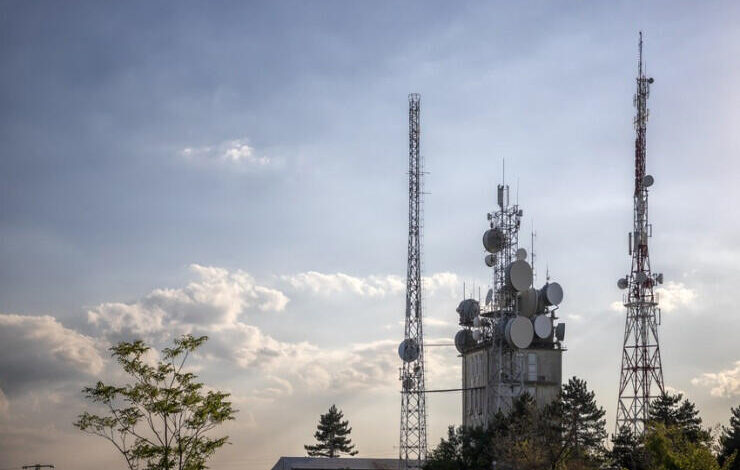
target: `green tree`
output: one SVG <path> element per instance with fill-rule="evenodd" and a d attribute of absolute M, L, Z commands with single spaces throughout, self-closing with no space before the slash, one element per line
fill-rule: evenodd
<path fill-rule="evenodd" d="M 603 443 L 607 436 L 605 428 L 606 423 L 604 418 L 605 410 L 597 405 L 594 392 L 588 390 L 586 381 L 573 376 L 563 388 L 560 401 L 562 409 L 560 410 L 561 418 L 562 434 L 567 446 L 571 449 L 574 457 L 596 460 L 600 459 L 603 455 L 604 450 Z"/>
<path fill-rule="evenodd" d="M 657 421 L 652 423 L 645 432 L 644 441 L 648 470 L 728 470 L 726 466 L 721 468 L 707 444 L 690 440 L 679 426 L 666 426 L 662 423 Z"/>
<path fill-rule="evenodd" d="M 326 414 L 322 414 L 317 429 L 313 437 L 319 442 L 315 445 L 303 445 L 309 456 L 316 457 L 330 457 L 328 458 L 340 457 L 342 453 L 350 455 L 355 455 L 359 452 L 355 450 L 348 436 L 351 432 L 348 421 L 342 421 L 343 413 L 333 404 Z"/>
<path fill-rule="evenodd" d="M 664 393 L 650 403 L 649 418 L 650 422 L 663 424 L 667 428 L 678 428 L 690 442 L 704 444 L 708 445 L 711 440 L 711 435 L 706 429 L 702 428 L 702 421 L 694 403 L 684 398 L 681 393 L 675 394 Z"/>
<path fill-rule="evenodd" d="M 631 470 L 645 470 L 645 461 L 644 448 L 640 436 L 637 436 L 630 427 L 624 426 L 619 429 L 617 434 L 612 436 L 612 449 L 607 453 L 607 457 L 611 464 L 620 468 Z"/>
<path fill-rule="evenodd" d="M 174 340 L 174 347 L 162 350 L 162 359 L 152 366 L 143 359 L 150 348 L 141 341 L 122 342 L 111 348 L 112 355 L 133 382 L 122 386 L 107 385 L 99 381 L 95 386 L 82 389 L 86 398 L 103 407 L 106 414 L 98 415 L 84 411 L 73 425 L 84 432 L 105 438 L 123 455 L 129 470 L 205 470 L 207 460 L 228 441 L 228 436 L 210 437 L 209 432 L 225 422 L 234 419 L 235 410 L 227 399 L 229 395 L 218 391 L 204 391 L 202 383 L 196 381 L 197 376 L 183 369 L 189 356 L 207 340 L 205 336 L 197 338 L 185 335 Z"/>
<path fill-rule="evenodd" d="M 451 426 L 448 428 L 447 441 L 443 438 L 435 449 L 430 452 L 424 464 L 425 470 L 490 470 L 494 459 L 493 450 L 493 440 L 489 431 L 482 428 L 468 428 Z"/>
<path fill-rule="evenodd" d="M 718 458 L 720 465 L 728 465 L 729 470 L 740 470 L 740 406 L 731 409 L 731 414 L 729 427 L 722 426 L 722 432 L 719 439 L 720 448 Z"/>

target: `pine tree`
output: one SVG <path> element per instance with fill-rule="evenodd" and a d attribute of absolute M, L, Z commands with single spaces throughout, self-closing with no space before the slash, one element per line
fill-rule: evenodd
<path fill-rule="evenodd" d="M 314 457 L 327 457 L 331 458 L 338 457 L 343 453 L 349 455 L 355 455 L 359 452 L 354 450 L 354 446 L 348 436 L 352 431 L 347 420 L 342 421 L 343 413 L 333 404 L 326 414 L 322 414 L 314 436 L 318 443 L 315 445 L 303 445 L 309 456 Z"/>
<path fill-rule="evenodd" d="M 646 468 L 645 453 L 641 440 L 634 433 L 630 427 L 625 426 L 620 428 L 617 434 L 612 436 L 612 449 L 608 452 L 607 456 L 613 465 L 619 468 L 630 470 L 641 470 Z"/>
<path fill-rule="evenodd" d="M 731 409 L 730 426 L 728 427 L 723 426 L 719 441 L 720 445 L 720 451 L 718 457 L 719 463 L 723 466 L 730 461 L 729 470 L 740 470 L 740 406 Z"/>
<path fill-rule="evenodd" d="M 561 400 L 562 406 L 561 415 L 563 436 L 566 442 L 570 444 L 577 457 L 598 458 L 603 454 L 603 442 L 607 435 L 605 428 L 605 410 L 597 405 L 594 391 L 588 391 L 586 381 L 573 376 L 563 388 Z"/>
<path fill-rule="evenodd" d="M 711 440 L 711 434 L 701 426 L 702 422 L 695 404 L 687 399 L 683 399 L 683 395 L 680 393 L 674 395 L 666 393 L 652 401 L 650 406 L 649 421 L 653 423 L 658 423 L 662 424 L 668 428 L 674 427 L 680 429 L 687 440 L 693 443 L 708 444 Z"/>

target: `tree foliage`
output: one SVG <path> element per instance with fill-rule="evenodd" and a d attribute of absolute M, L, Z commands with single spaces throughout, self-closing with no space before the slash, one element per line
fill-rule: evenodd
<path fill-rule="evenodd" d="M 740 470 L 740 406 L 731 409 L 731 414 L 729 427 L 723 426 L 719 440 L 720 448 L 718 457 L 720 465 L 728 465 L 730 470 Z"/>
<path fill-rule="evenodd" d="M 343 413 L 333 404 L 326 414 L 322 414 L 314 436 L 317 441 L 316 445 L 303 445 L 309 456 L 316 457 L 330 457 L 328 458 L 340 457 L 342 453 L 349 455 L 355 455 L 359 452 L 355 450 L 348 436 L 352 431 L 347 420 L 342 421 Z"/>
<path fill-rule="evenodd" d="M 693 443 L 709 444 L 711 440 L 711 435 L 706 429 L 702 428 L 702 421 L 694 403 L 684 398 L 681 393 L 675 394 L 664 393 L 660 396 L 651 402 L 649 414 L 649 422 L 663 425 L 667 428 L 675 428 L 680 429 L 686 439 Z"/>
<path fill-rule="evenodd" d="M 205 470 L 207 460 L 228 441 L 228 436 L 212 437 L 208 433 L 225 422 L 234 419 L 235 410 L 227 399 L 229 395 L 218 391 L 206 391 L 193 373 L 183 370 L 189 356 L 207 340 L 205 336 L 197 338 L 186 334 L 174 340 L 174 346 L 163 350 L 161 359 L 152 365 L 145 361 L 145 355 L 151 348 L 139 340 L 132 342 L 122 342 L 111 348 L 112 356 L 131 378 L 131 383 L 121 386 L 107 385 L 100 381 L 94 386 L 82 389 L 86 398 L 104 408 L 106 414 L 98 415 L 84 411 L 73 425 L 84 432 L 105 438 L 123 455 L 129 470 Z"/>

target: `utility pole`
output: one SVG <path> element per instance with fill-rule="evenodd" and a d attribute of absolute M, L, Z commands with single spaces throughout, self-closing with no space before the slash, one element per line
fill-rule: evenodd
<path fill-rule="evenodd" d="M 616 433 L 623 427 L 631 429 L 636 435 L 641 435 L 649 415 L 650 402 L 664 391 L 662 364 L 658 338 L 659 315 L 658 300 L 653 287 L 663 282 L 663 274 L 652 274 L 649 256 L 648 241 L 652 234 L 652 227 L 648 220 L 648 189 L 654 182 L 654 178 L 646 173 L 646 132 L 648 116 L 647 100 L 650 86 L 654 80 L 645 76 L 642 57 L 642 33 L 640 33 L 637 90 L 634 99 L 636 114 L 634 122 L 636 132 L 635 149 L 635 178 L 633 215 L 634 219 L 633 231 L 629 235 L 629 253 L 632 258 L 630 274 L 618 281 L 618 287 L 627 291 L 623 299 L 627 312 L 624 334 L 616 425 Z"/>

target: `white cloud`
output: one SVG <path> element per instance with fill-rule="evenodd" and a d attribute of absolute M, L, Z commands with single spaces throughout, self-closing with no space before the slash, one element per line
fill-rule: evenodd
<path fill-rule="evenodd" d="M 97 375 L 102 371 L 104 363 L 95 340 L 65 327 L 51 316 L 30 316 L 11 314 L 0 314 L 0 377 L 6 393 L 12 393 L 22 389 L 30 383 L 59 380 L 65 380 L 85 375 Z"/>
<path fill-rule="evenodd" d="M 691 383 L 696 386 L 711 387 L 710 394 L 716 397 L 732 397 L 740 395 L 740 361 L 736 361 L 733 369 L 727 369 L 714 373 L 704 373 L 699 377 L 692 379 Z"/>
<path fill-rule="evenodd" d="M 281 276 L 282 280 L 288 282 L 294 289 L 308 291 L 321 296 L 328 296 L 348 293 L 363 297 L 382 297 L 404 293 L 406 288 L 406 280 L 402 277 L 394 275 L 373 275 L 365 277 L 358 277 L 340 273 L 329 274 L 312 271 L 286 276 Z M 425 293 L 433 294 L 446 289 L 453 296 L 458 284 L 457 274 L 443 272 L 425 276 L 422 281 Z"/>
<path fill-rule="evenodd" d="M 670 281 L 663 286 L 655 290 L 659 296 L 659 304 L 662 311 L 667 312 L 672 312 L 679 308 L 691 305 L 697 298 L 696 290 L 686 287 L 683 283 Z"/>
<path fill-rule="evenodd" d="M 273 162 L 268 156 L 259 156 L 253 147 L 249 145 L 247 139 L 236 139 L 223 142 L 215 146 L 193 147 L 187 147 L 181 150 L 180 154 L 185 158 L 194 162 L 218 162 L 255 168 L 256 167 L 264 167 L 269 165 Z"/>

